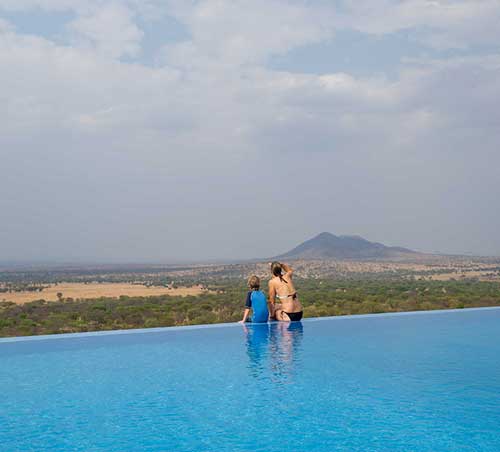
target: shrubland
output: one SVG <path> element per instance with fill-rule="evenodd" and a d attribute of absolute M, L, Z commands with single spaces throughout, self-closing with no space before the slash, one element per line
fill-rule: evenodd
<path fill-rule="evenodd" d="M 62 299 L 48 303 L 42 299 L 21 305 L 0 301 L 0 337 L 142 328 L 232 322 L 241 319 L 246 289 L 244 282 L 239 279 L 207 284 L 209 291 L 198 296 L 183 297 L 166 295 L 151 297 L 128 297 L 75 300 Z M 333 316 L 341 315 L 465 308 L 488 306 L 500 306 L 500 283 L 470 280 L 452 281 L 420 281 L 402 278 L 387 279 L 367 278 L 356 279 L 351 278 L 338 280 L 320 279 L 297 279 L 296 284 L 306 317 Z M 262 289 L 268 288 L 265 281 Z"/>

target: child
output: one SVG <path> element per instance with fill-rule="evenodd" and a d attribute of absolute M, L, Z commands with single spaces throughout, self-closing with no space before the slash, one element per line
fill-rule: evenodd
<path fill-rule="evenodd" d="M 239 323 L 243 323 L 249 320 L 254 323 L 264 323 L 268 321 L 269 313 L 266 296 L 260 289 L 260 279 L 254 275 L 249 278 L 248 283 L 249 291 L 246 298 L 245 307 L 243 318 Z M 254 311 L 251 319 L 249 319 L 250 310 Z"/>

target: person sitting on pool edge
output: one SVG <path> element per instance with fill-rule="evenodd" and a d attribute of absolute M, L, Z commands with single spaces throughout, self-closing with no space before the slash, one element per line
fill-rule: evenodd
<path fill-rule="evenodd" d="M 274 261 L 271 265 L 272 278 L 269 282 L 269 300 L 270 304 L 271 318 L 280 321 L 301 321 L 303 314 L 302 306 L 298 299 L 296 290 L 293 283 L 292 277 L 293 271 L 291 267 L 286 264 Z M 281 303 L 275 304 L 276 297 Z"/>
<path fill-rule="evenodd" d="M 248 279 L 248 288 L 250 289 L 246 296 L 245 307 L 243 318 L 239 323 L 245 323 L 246 321 L 250 321 L 254 323 L 264 323 L 268 321 L 269 317 L 269 313 L 266 296 L 260 289 L 260 280 L 258 276 L 254 275 Z M 250 316 L 250 310 L 253 310 L 251 319 Z"/>

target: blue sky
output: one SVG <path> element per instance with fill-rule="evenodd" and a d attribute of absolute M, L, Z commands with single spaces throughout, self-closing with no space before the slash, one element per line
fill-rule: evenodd
<path fill-rule="evenodd" d="M 166 261 L 275 255 L 324 230 L 340 234 L 359 234 L 369 239 L 430 252 L 500 254 L 500 209 L 495 208 L 500 190 L 500 110 L 500 2 L 496 0 L 341 0 L 334 2 L 318 0 L 189 0 L 0 0 L 0 156 L 2 163 L 0 208 L 9 218 L 0 232 L 0 260 L 131 261 Z"/>

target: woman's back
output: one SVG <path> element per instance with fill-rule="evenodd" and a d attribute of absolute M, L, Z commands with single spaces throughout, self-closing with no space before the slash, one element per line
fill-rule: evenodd
<path fill-rule="evenodd" d="M 277 298 L 282 299 L 287 298 L 296 294 L 296 290 L 294 286 L 291 274 L 286 273 L 280 277 L 278 276 L 273 277 L 271 281 L 274 285 L 276 292 Z"/>
<path fill-rule="evenodd" d="M 286 313 L 296 313 L 302 311 L 302 307 L 298 299 L 297 294 L 292 277 L 293 270 L 285 264 L 281 264 L 280 268 L 286 271 L 284 272 L 273 271 L 273 278 L 269 281 L 270 298 L 272 302 L 276 297 L 281 304 L 281 309 Z"/>

